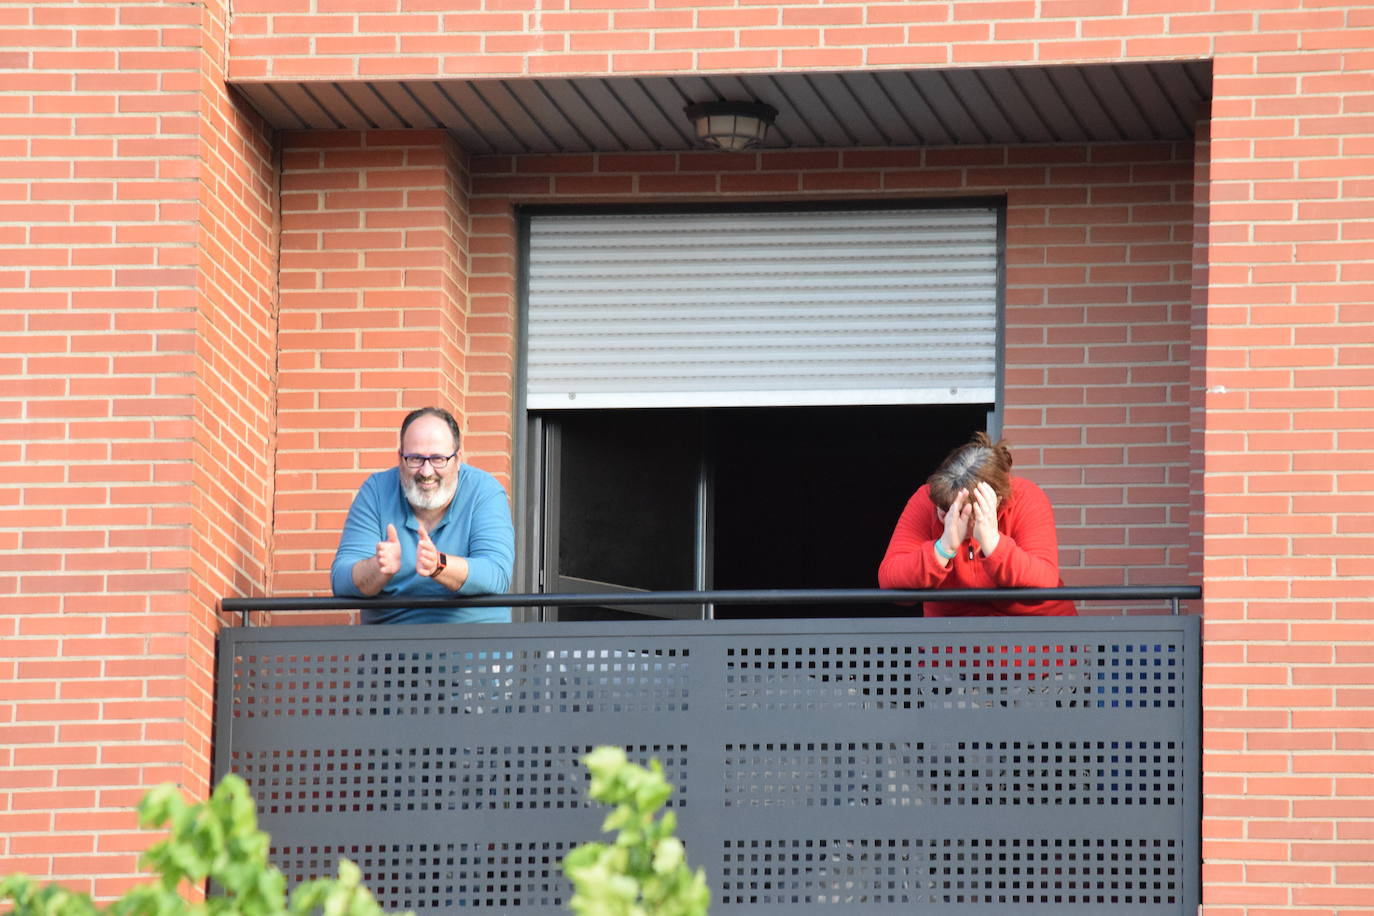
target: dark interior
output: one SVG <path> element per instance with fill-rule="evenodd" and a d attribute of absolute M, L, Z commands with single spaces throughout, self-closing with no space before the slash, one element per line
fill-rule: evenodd
<path fill-rule="evenodd" d="M 558 425 L 561 444 L 559 571 L 565 575 L 649 589 L 692 589 L 698 479 L 709 474 L 714 497 L 705 514 L 715 544 L 710 559 L 714 589 L 870 588 L 876 586 L 876 571 L 896 521 L 907 499 L 950 450 L 986 425 L 988 405 L 905 406 L 741 408 L 564 412 L 545 420 Z M 919 615 L 919 608 L 884 605 L 854 606 L 804 605 L 784 608 L 716 606 L 718 618 Z M 561 608 L 560 619 L 612 619 L 637 615 L 607 608 Z"/>

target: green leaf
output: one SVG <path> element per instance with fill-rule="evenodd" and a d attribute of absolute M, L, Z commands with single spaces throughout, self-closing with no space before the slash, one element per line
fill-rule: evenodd
<path fill-rule="evenodd" d="M 383 911 L 361 882 L 361 870 L 346 860 L 340 861 L 338 878 L 323 878 L 300 885 L 287 901 L 285 876 L 268 862 L 269 836 L 257 828 L 256 809 L 246 782 L 232 774 L 222 780 L 205 803 L 189 804 L 174 785 L 162 785 L 147 792 L 138 806 L 139 823 L 146 829 L 167 829 L 167 836 L 150 845 L 141 861 L 156 875 L 154 882 L 133 887 L 104 911 L 107 916 L 285 916 L 288 912 L 300 916 L 382 916 Z M 12 916 L 102 916 L 90 898 L 50 883 L 42 887 L 24 875 L 13 875 L 0 879 L 0 904 L 10 900 Z M 214 894 L 192 903 L 178 892 L 200 884 L 212 877 Z"/>
<path fill-rule="evenodd" d="M 654 872 L 660 874 L 673 874 L 685 860 L 685 850 L 680 840 L 675 837 L 669 837 L 658 844 L 654 852 L 652 867 Z"/>
<path fill-rule="evenodd" d="M 683 844 L 675 837 L 676 817 L 670 810 L 656 820 L 655 814 L 666 802 L 673 790 L 658 760 L 652 759 L 646 768 L 629 762 L 623 748 L 599 747 L 582 758 L 591 776 L 587 793 L 592 799 L 615 806 L 603 821 L 603 830 L 618 832 L 613 846 L 588 841 L 566 854 L 562 866 L 575 887 L 568 904 L 577 916 L 707 916 L 709 893 L 703 871 L 692 872 L 687 864 Z"/>

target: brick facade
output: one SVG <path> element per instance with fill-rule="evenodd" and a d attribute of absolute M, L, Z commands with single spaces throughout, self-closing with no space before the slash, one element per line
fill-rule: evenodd
<path fill-rule="evenodd" d="M 137 831 L 132 808 L 147 786 L 173 780 L 201 793 L 209 783 L 216 598 L 228 592 L 269 588 L 275 355 L 276 179 L 272 138 L 262 120 L 224 87 L 227 8 L 212 4 L 11 5 L 0 11 L 7 46 L 1 51 L 0 300 L 3 304 L 3 450 L 0 606 L 0 869 L 51 875 L 104 896 L 130 883 L 147 836 Z"/>
<path fill-rule="evenodd" d="M 460 411 L 471 460 L 513 481 L 519 204 L 1000 196 L 1007 198 L 1007 429 L 1022 464 L 1053 493 L 1064 534 L 1066 576 L 1077 585 L 1199 580 L 1206 591 L 1204 898 L 1209 915 L 1374 912 L 1371 680 L 1374 566 L 1374 10 L 1359 2 L 1173 0 L 922 3 L 512 2 L 245 0 L 202 4 L 53 2 L 0 7 L 0 468 L 0 873 L 23 869 L 110 896 L 132 881 L 143 842 L 128 811 L 145 787 L 171 778 L 200 793 L 208 783 L 216 599 L 224 595 L 321 593 L 338 523 L 363 472 L 387 464 L 399 411 L 438 399 Z M 958 67 L 1211 58 L 1214 97 L 1195 142 L 893 150 L 476 156 L 439 131 L 273 131 L 224 80 L 419 78 Z"/>

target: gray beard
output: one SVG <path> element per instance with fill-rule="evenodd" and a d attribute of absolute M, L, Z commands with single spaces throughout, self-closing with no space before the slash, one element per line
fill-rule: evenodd
<path fill-rule="evenodd" d="M 420 491 L 416 481 L 416 476 L 403 474 L 401 478 L 402 489 L 407 500 L 412 507 L 419 510 L 433 510 L 442 509 L 450 503 L 456 492 L 459 474 L 443 479 L 439 488 L 431 492 Z"/>

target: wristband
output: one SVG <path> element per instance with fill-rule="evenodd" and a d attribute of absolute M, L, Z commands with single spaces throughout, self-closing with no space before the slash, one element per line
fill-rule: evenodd
<path fill-rule="evenodd" d="M 951 560 L 955 558 L 957 552 L 946 553 L 942 547 L 942 540 L 937 538 L 934 542 L 934 549 L 938 556 L 945 560 Z"/>
<path fill-rule="evenodd" d="M 438 562 L 436 567 L 430 575 L 431 578 L 437 578 L 444 570 L 446 568 L 447 560 L 446 554 L 440 552 Z"/>

